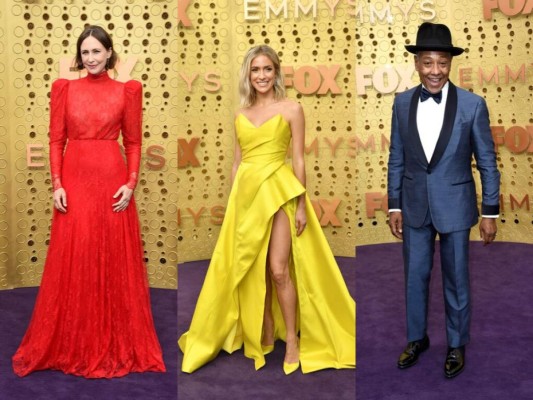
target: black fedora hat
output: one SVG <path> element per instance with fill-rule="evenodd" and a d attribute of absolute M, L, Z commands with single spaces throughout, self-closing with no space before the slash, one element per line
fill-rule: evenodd
<path fill-rule="evenodd" d="M 416 45 L 405 45 L 405 48 L 410 52 L 415 54 L 421 51 L 436 51 L 449 52 L 453 56 L 459 55 L 464 52 L 464 49 L 452 45 L 451 33 L 448 27 L 442 24 L 436 24 L 425 22 L 418 29 L 416 41 Z"/>

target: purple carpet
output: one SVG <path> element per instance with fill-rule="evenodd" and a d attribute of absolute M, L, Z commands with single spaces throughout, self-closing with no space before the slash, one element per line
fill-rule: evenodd
<path fill-rule="evenodd" d="M 219 400 L 262 400 L 266 399 L 301 400 L 355 400 L 355 370 L 324 370 L 305 375 L 298 371 L 286 377 L 282 369 L 285 347 L 283 341 L 277 341 L 274 352 L 266 356 L 266 366 L 255 372 L 253 360 L 246 358 L 242 349 L 230 355 L 222 351 L 215 360 L 191 374 L 178 372 L 178 400 L 214 399 Z M 184 263 L 178 266 L 179 281 L 178 300 L 178 331 L 180 335 L 188 329 L 197 299 L 208 265 L 208 261 Z M 351 294 L 355 292 L 355 271 L 353 258 L 336 258 Z M 182 352 L 178 351 L 178 369 L 181 365 Z"/>
<path fill-rule="evenodd" d="M 163 351 L 164 360 L 167 368 L 167 373 L 133 373 L 121 378 L 107 379 L 87 379 L 66 374 L 56 371 L 39 371 L 22 378 L 16 377 L 11 368 L 11 357 L 16 350 L 29 323 L 38 288 L 23 288 L 11 290 L 0 291 L 0 399 L 19 400 L 35 399 L 40 400 L 147 400 L 176 400 L 177 391 L 176 378 L 177 365 L 176 330 L 176 290 L 151 289 L 151 301 L 155 325 Z"/>
<path fill-rule="evenodd" d="M 466 367 L 462 374 L 451 380 L 445 379 L 443 370 L 446 347 L 445 327 L 440 268 L 440 261 L 437 248 L 431 286 L 428 335 L 431 341 L 431 347 L 421 355 L 417 365 L 405 370 L 399 370 L 396 366 L 397 359 L 406 344 L 403 271 L 401 244 L 389 244 L 358 247 L 356 263 L 357 333 L 357 400 L 416 399 L 430 400 L 453 399 L 481 400 L 502 399 L 524 400 L 533 398 L 533 245 L 497 242 L 486 247 L 478 242 L 472 242 L 470 256 L 471 286 L 473 299 L 472 310 L 471 341 L 466 350 Z"/>

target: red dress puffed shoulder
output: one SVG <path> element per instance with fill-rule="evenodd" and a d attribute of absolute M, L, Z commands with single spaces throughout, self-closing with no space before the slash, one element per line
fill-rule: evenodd
<path fill-rule="evenodd" d="M 21 377 L 38 370 L 52 369 L 89 378 L 107 378 L 123 376 L 131 372 L 165 371 L 161 349 L 154 327 L 136 207 L 133 198 L 123 212 L 114 212 L 112 206 L 117 200 L 112 197 L 123 184 L 133 189 L 137 182 L 141 153 L 142 85 L 136 81 L 122 83 L 112 80 L 105 72 L 96 76 L 89 74 L 86 78 L 70 81 L 61 79 L 53 83 L 51 95 L 50 147 L 51 172 L 54 189 L 64 188 L 67 198 L 67 212 L 63 214 L 54 209 L 50 242 L 41 285 L 29 327 L 12 361 L 15 373 Z M 121 131 L 123 139 L 124 157 L 117 140 Z"/>

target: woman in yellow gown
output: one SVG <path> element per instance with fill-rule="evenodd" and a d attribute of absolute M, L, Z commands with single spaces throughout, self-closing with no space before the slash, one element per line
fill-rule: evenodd
<path fill-rule="evenodd" d="M 191 373 L 216 357 L 221 349 L 231 353 L 244 345 L 244 355 L 254 360 L 256 370 L 265 365 L 265 355 L 273 350 L 277 338 L 286 342 L 284 368 L 286 374 L 292 373 L 301 365 L 303 373 L 329 368 L 355 368 L 355 303 L 348 291 L 305 190 L 304 139 L 305 123 L 302 107 L 297 103 L 286 99 L 279 57 L 270 47 L 263 45 L 250 49 L 244 59 L 240 75 L 241 108 L 235 117 L 236 143 L 232 175 L 233 183 L 222 227 L 189 329 L 178 341 L 183 354 L 182 371 Z M 292 169 L 284 160 L 292 137 Z"/>

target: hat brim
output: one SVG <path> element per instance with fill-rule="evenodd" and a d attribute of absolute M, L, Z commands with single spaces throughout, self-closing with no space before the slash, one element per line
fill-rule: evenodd
<path fill-rule="evenodd" d="M 464 51 L 464 49 L 456 47 L 450 46 L 441 46 L 437 45 L 427 46 L 405 45 L 406 50 L 411 53 L 416 54 L 422 51 L 438 51 L 447 52 L 454 56 L 461 55 Z"/>

